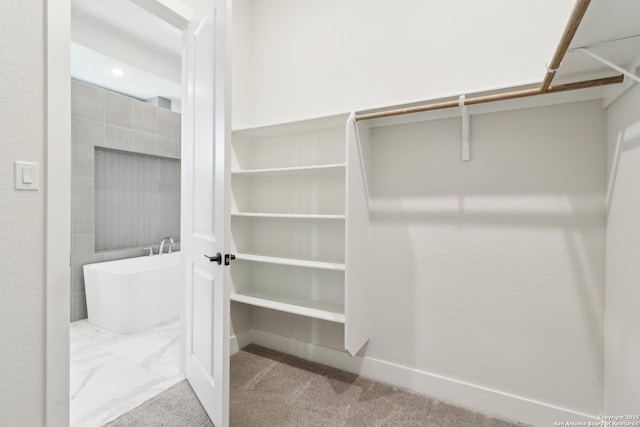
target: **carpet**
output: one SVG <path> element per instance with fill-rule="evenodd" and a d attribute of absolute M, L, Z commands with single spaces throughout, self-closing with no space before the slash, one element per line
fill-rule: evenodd
<path fill-rule="evenodd" d="M 104 426 L 113 427 L 192 427 L 214 427 L 188 382 L 184 380 L 119 417 Z"/>
<path fill-rule="evenodd" d="M 231 357 L 230 388 L 230 425 L 236 427 L 307 427 L 360 426 L 364 427 L 389 426 L 441 427 L 445 426 L 466 427 L 521 427 L 525 425 L 486 416 L 476 412 L 332 368 L 254 345 L 250 345 Z M 108 424 L 109 427 L 207 427 L 212 425 L 188 383 L 183 381 Z"/>

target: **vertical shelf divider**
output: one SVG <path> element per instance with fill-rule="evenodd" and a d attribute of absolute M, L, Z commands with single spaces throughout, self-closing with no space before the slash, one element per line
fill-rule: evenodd
<path fill-rule="evenodd" d="M 345 265 L 345 348 L 353 357 L 368 340 L 370 335 L 369 330 L 367 291 L 366 287 L 370 282 L 369 278 L 370 264 L 370 233 L 368 169 L 370 150 L 370 133 L 367 124 L 357 124 L 353 113 L 346 122 L 346 155 L 347 161 L 346 184 Z"/>

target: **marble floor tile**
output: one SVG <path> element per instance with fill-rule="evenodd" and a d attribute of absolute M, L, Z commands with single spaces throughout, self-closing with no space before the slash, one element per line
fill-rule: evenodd
<path fill-rule="evenodd" d="M 158 394 L 183 379 L 180 369 L 179 333 L 180 327 L 178 319 L 132 335 L 118 335 L 90 324 L 85 319 L 71 324 L 70 333 L 70 369 L 70 395 L 71 427 L 99 427 L 112 420 Z"/>
<path fill-rule="evenodd" d="M 180 377 L 165 380 L 128 399 L 116 404 L 105 410 L 98 415 L 83 422 L 78 424 L 77 427 L 100 427 L 113 420 L 159 394 L 182 380 L 184 378 Z"/>
<path fill-rule="evenodd" d="M 159 374 L 167 378 L 173 377 L 179 374 L 180 353 L 176 338 L 160 347 L 147 347 L 125 356 L 126 359 L 143 367 Z"/>
<path fill-rule="evenodd" d="M 117 336 L 111 332 L 97 327 L 90 324 L 85 319 L 72 323 L 70 329 L 70 350 L 72 354 L 76 351 L 88 346 L 94 347 L 100 344 L 108 343 L 117 340 Z"/>
<path fill-rule="evenodd" d="M 90 369 L 79 372 L 70 376 L 70 396 L 71 400 L 75 399 L 78 395 L 90 392 L 124 376 L 131 374 L 140 369 L 139 366 L 125 359 L 110 355 L 106 358 L 102 359 L 103 363 L 95 366 Z"/>
<path fill-rule="evenodd" d="M 126 340 L 120 340 L 109 345 L 110 352 L 124 357 L 128 355 L 142 351 L 146 351 L 150 353 L 154 353 L 159 348 L 167 344 L 167 340 L 157 334 L 143 334 L 138 336 L 125 339 Z"/>
<path fill-rule="evenodd" d="M 127 400 L 133 398 L 142 392 L 164 381 L 164 378 L 150 371 L 140 368 L 136 368 L 133 372 L 107 383 L 96 389 L 89 390 L 87 393 L 81 393 L 71 400 L 72 405 L 71 418 L 71 425 L 78 425 Z"/>
<path fill-rule="evenodd" d="M 101 347 L 97 346 L 89 346 L 85 345 L 70 352 L 70 370 L 73 375 L 78 374 L 105 363 L 105 359 L 108 359 L 111 355 L 108 351 Z"/>

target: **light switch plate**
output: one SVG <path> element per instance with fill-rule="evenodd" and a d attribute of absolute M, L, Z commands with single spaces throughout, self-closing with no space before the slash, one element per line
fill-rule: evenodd
<path fill-rule="evenodd" d="M 39 163 L 19 161 L 15 161 L 15 189 L 20 190 L 39 190 Z"/>

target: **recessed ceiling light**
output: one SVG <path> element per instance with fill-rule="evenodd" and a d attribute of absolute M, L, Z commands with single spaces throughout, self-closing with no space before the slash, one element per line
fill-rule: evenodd
<path fill-rule="evenodd" d="M 125 72 L 123 69 L 119 68 L 113 68 L 111 71 L 115 76 L 120 77 L 124 76 Z"/>

